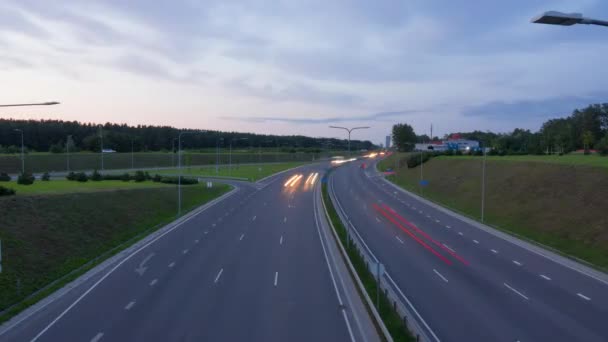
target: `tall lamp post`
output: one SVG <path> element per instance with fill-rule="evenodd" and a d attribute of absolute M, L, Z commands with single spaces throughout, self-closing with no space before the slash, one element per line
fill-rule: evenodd
<path fill-rule="evenodd" d="M 229 176 L 231 175 L 232 165 L 232 145 L 234 141 L 246 140 L 250 140 L 247 138 L 241 138 L 235 139 L 237 138 L 233 138 L 230 140 L 229 151 Z"/>
<path fill-rule="evenodd" d="M 14 131 L 19 132 L 20 132 L 21 136 L 21 152 L 22 170 L 22 174 L 26 173 L 25 172 L 24 155 L 24 133 L 22 129 L 14 129 Z"/>
<path fill-rule="evenodd" d="M 68 135 L 66 139 L 66 167 L 68 174 L 70 171 L 70 159 L 69 148 L 70 142 L 72 138 L 72 135 Z"/>
<path fill-rule="evenodd" d="M 55 101 L 52 101 L 48 102 L 34 103 L 12 104 L 0 104 L 0 107 L 10 107 L 31 106 L 41 106 L 56 105 L 61 103 L 56 101 Z M 21 133 L 21 149 L 22 169 L 22 173 L 26 172 L 25 171 L 24 164 L 24 133 L 22 129 L 15 129 L 13 130 Z"/>
<path fill-rule="evenodd" d="M 351 137 L 351 132 L 355 130 L 366 129 L 371 128 L 367 126 L 359 127 L 354 127 L 349 129 L 349 128 L 337 126 L 328 126 L 331 128 L 344 130 L 348 132 L 348 153 L 350 158 L 351 153 L 350 149 Z"/>
<path fill-rule="evenodd" d="M 178 136 L 178 209 L 177 216 L 180 217 L 181 213 L 181 177 L 182 179 L 181 170 L 181 139 L 182 135 L 187 134 L 192 134 L 199 133 L 202 131 L 187 131 L 183 132 L 180 132 Z"/>
<path fill-rule="evenodd" d="M 554 11 L 547 11 L 536 17 L 532 18 L 531 22 L 533 23 L 554 25 L 567 26 L 571 26 L 577 24 L 608 26 L 608 21 L 594 19 L 583 17 L 582 13 L 565 13 Z"/>
<path fill-rule="evenodd" d="M 104 156 L 103 139 L 103 135 L 102 126 L 100 126 L 99 132 L 100 140 L 100 144 L 101 162 L 101 169 L 103 172 L 104 168 Z"/>
<path fill-rule="evenodd" d="M 221 142 L 225 139 L 221 137 L 218 137 L 216 141 L 216 174 L 220 173 L 219 172 L 220 153 L 220 142 Z"/>
<path fill-rule="evenodd" d="M 134 169 L 134 138 L 131 138 L 131 169 Z"/>

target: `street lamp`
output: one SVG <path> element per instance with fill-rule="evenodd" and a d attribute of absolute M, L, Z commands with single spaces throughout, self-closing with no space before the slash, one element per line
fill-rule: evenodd
<path fill-rule="evenodd" d="M 25 174 L 24 159 L 24 133 L 22 129 L 14 129 L 14 131 L 22 133 L 21 134 L 21 151 L 22 169 L 22 174 Z"/>
<path fill-rule="evenodd" d="M 355 130 L 362 129 L 366 129 L 371 128 L 367 126 L 361 127 L 354 127 L 349 129 L 349 128 L 337 126 L 329 126 L 330 128 L 341 129 L 346 130 L 348 133 L 348 153 L 350 158 L 350 148 L 351 132 Z"/>
<path fill-rule="evenodd" d="M 66 157 L 67 163 L 67 171 L 69 174 L 70 170 L 70 159 L 69 148 L 70 142 L 72 138 L 72 135 L 68 135 L 66 139 L 66 153 L 67 159 Z"/>
<path fill-rule="evenodd" d="M 59 102 L 54 101 L 50 102 L 35 103 L 17 104 L 8 104 L 0 105 L 0 107 L 8 107 L 27 106 L 37 106 L 56 105 L 61 103 Z"/>
<path fill-rule="evenodd" d="M 131 169 L 134 169 L 134 139 L 136 139 L 132 137 L 131 140 Z"/>
<path fill-rule="evenodd" d="M 583 17 L 581 13 L 565 13 L 554 11 L 548 11 L 536 17 L 532 18 L 531 22 L 533 23 L 554 25 L 567 26 L 571 26 L 577 24 L 595 25 L 604 26 L 608 26 L 608 21 L 599 20 L 588 18 Z"/>
<path fill-rule="evenodd" d="M 101 169 L 103 172 L 104 168 L 104 157 L 103 140 L 103 135 L 102 126 L 100 126 L 99 133 L 100 139 L 100 143 L 101 161 Z"/>
<path fill-rule="evenodd" d="M 216 141 L 216 174 L 220 173 L 219 172 L 220 153 L 220 141 L 222 141 L 223 143 L 224 138 L 222 137 L 218 137 Z"/>
<path fill-rule="evenodd" d="M 181 213 L 181 176 L 182 178 L 181 171 L 181 136 L 184 134 L 193 134 L 202 132 L 198 130 L 196 131 L 192 131 L 180 132 L 178 136 L 178 211 L 177 216 L 180 217 Z"/>
<path fill-rule="evenodd" d="M 230 140 L 229 151 L 229 176 L 231 176 L 232 164 L 232 144 L 234 141 L 245 140 L 249 140 L 249 138 L 241 138 L 235 139 L 237 138 L 233 138 Z"/>

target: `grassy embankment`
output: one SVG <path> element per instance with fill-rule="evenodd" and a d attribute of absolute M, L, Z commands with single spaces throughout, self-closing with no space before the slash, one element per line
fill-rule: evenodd
<path fill-rule="evenodd" d="M 18 191 L 18 196 L 0 197 L 0 238 L 2 242 L 2 272 L 0 276 L 0 309 L 5 311 L 0 317 L 3 321 L 44 297 L 108 257 L 125 248 L 163 225 L 175 219 L 177 204 L 175 186 L 146 182 L 141 183 L 104 181 L 83 183 L 62 181 L 37 182 Z M 183 207 L 185 212 L 228 192 L 230 186 L 217 184 L 211 190 L 200 184 L 183 186 Z M 93 187 L 101 187 L 104 191 L 92 192 Z M 85 192 L 64 192 L 73 190 L 85 190 Z"/>
<path fill-rule="evenodd" d="M 376 298 L 377 294 L 377 283 L 372 274 L 367 268 L 365 261 L 361 256 L 353 243 L 347 244 L 347 232 L 338 215 L 328 193 L 326 184 L 322 184 L 322 189 L 323 203 L 325 204 L 329 218 L 335 229 L 337 234 L 341 241 L 356 272 L 364 286 L 366 291 L 370 298 Z M 386 327 L 394 341 L 416 341 L 404 324 L 400 316 L 394 309 L 390 301 L 384 293 L 380 291 L 378 312 Z"/>
<path fill-rule="evenodd" d="M 233 165 L 232 169 L 226 166 L 220 167 L 217 174 L 215 167 L 197 167 L 183 168 L 181 173 L 185 176 L 190 177 L 205 177 L 203 176 L 213 177 L 217 176 L 224 177 L 228 177 L 245 178 L 251 181 L 255 181 L 281 171 L 306 164 L 306 162 L 290 162 L 286 163 L 278 163 L 254 165 Z M 175 175 L 178 173 L 178 169 L 169 169 L 165 170 L 154 171 L 154 173 L 163 174 L 170 174 Z"/>
<path fill-rule="evenodd" d="M 522 156 L 488 157 L 486 172 L 486 199 L 485 222 L 499 228 L 538 242 L 592 263 L 604 269 L 608 269 L 608 217 L 605 212 L 608 207 L 608 158 L 596 156 L 571 155 L 567 156 Z M 424 179 L 429 181 L 429 185 L 424 187 L 422 194 L 427 198 L 476 219 L 480 219 L 482 157 L 459 156 L 434 158 L 424 164 Z M 419 185 L 420 167 L 408 169 L 403 161 L 396 175 L 387 178 L 408 190 L 421 194 Z M 379 163 L 379 169 L 394 168 L 395 159 L 395 154 Z M 405 154 L 398 154 L 399 158 L 404 158 Z"/>

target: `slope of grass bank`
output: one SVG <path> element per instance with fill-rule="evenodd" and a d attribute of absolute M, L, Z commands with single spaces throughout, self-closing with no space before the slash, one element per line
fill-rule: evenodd
<path fill-rule="evenodd" d="M 3 269 L 0 275 L 0 310 L 5 310 L 52 282 L 126 242 L 132 243 L 162 225 L 175 219 L 177 206 L 175 185 L 167 187 L 63 194 L 23 196 L 15 196 L 0 198 L 0 237 L 2 241 L 2 263 Z M 221 195 L 229 190 L 230 186 L 217 184 L 209 190 L 202 185 L 183 186 L 183 208 L 189 210 Z M 3 320 L 23 307 L 23 305 L 0 317 Z"/>
<path fill-rule="evenodd" d="M 251 181 L 256 181 L 263 178 L 278 172 L 306 164 L 306 162 L 289 162 L 287 163 L 275 163 L 252 165 L 235 165 L 231 168 L 224 166 L 220 167 L 217 173 L 215 167 L 202 167 L 182 168 L 182 174 L 189 177 L 202 177 L 206 176 L 210 177 L 214 177 L 218 176 L 223 177 L 230 177 L 245 178 Z M 178 169 L 165 169 L 154 173 L 163 174 L 170 174 L 174 175 L 178 174 Z"/>
<path fill-rule="evenodd" d="M 16 181 L 6 182 L 0 182 L 0 185 L 16 190 L 18 195 L 53 194 L 80 192 L 93 192 L 103 190 L 136 189 L 148 188 L 171 187 L 176 186 L 162 183 L 156 183 L 151 181 L 139 182 L 135 182 L 131 181 L 127 182 L 115 180 L 79 182 L 74 181 L 62 180 L 41 181 L 37 180 L 33 185 L 21 185 L 16 183 Z"/>
<path fill-rule="evenodd" d="M 608 217 L 605 212 L 608 207 L 608 175 L 605 168 L 579 165 L 564 165 L 552 163 L 530 162 L 505 162 L 488 158 L 487 165 L 485 222 L 490 224 L 560 250 L 565 253 L 590 262 L 604 269 L 608 269 Z M 424 164 L 424 179 L 430 182 L 423 190 L 419 187 L 420 167 L 409 169 L 402 167 L 397 170 L 397 174 L 387 178 L 405 188 L 476 219 L 480 219 L 481 187 L 481 159 L 441 157 L 433 159 Z M 395 164 L 393 160 L 378 164 L 380 171 Z"/>
<path fill-rule="evenodd" d="M 597 167 L 608 168 L 608 157 L 595 154 L 591 155 L 575 154 L 568 154 L 563 156 L 555 155 L 543 155 L 499 156 L 487 156 L 487 159 L 491 161 L 518 162 L 535 162 L 559 164 L 575 166 L 578 165 L 585 166 L 593 166 Z M 436 158 L 443 159 L 454 159 L 475 160 L 479 160 L 483 157 L 479 156 L 464 155 L 462 156 L 441 156 Z"/>

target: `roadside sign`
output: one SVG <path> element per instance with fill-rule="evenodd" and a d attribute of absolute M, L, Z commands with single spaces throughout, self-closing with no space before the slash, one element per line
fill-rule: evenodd
<path fill-rule="evenodd" d="M 372 269 L 369 271 L 371 271 L 375 278 L 379 278 L 381 276 L 385 273 L 385 266 L 381 263 L 379 263 L 379 262 L 372 266 Z"/>
<path fill-rule="evenodd" d="M 429 181 L 427 180 L 422 180 L 418 183 L 422 186 L 427 186 L 429 183 Z"/>

